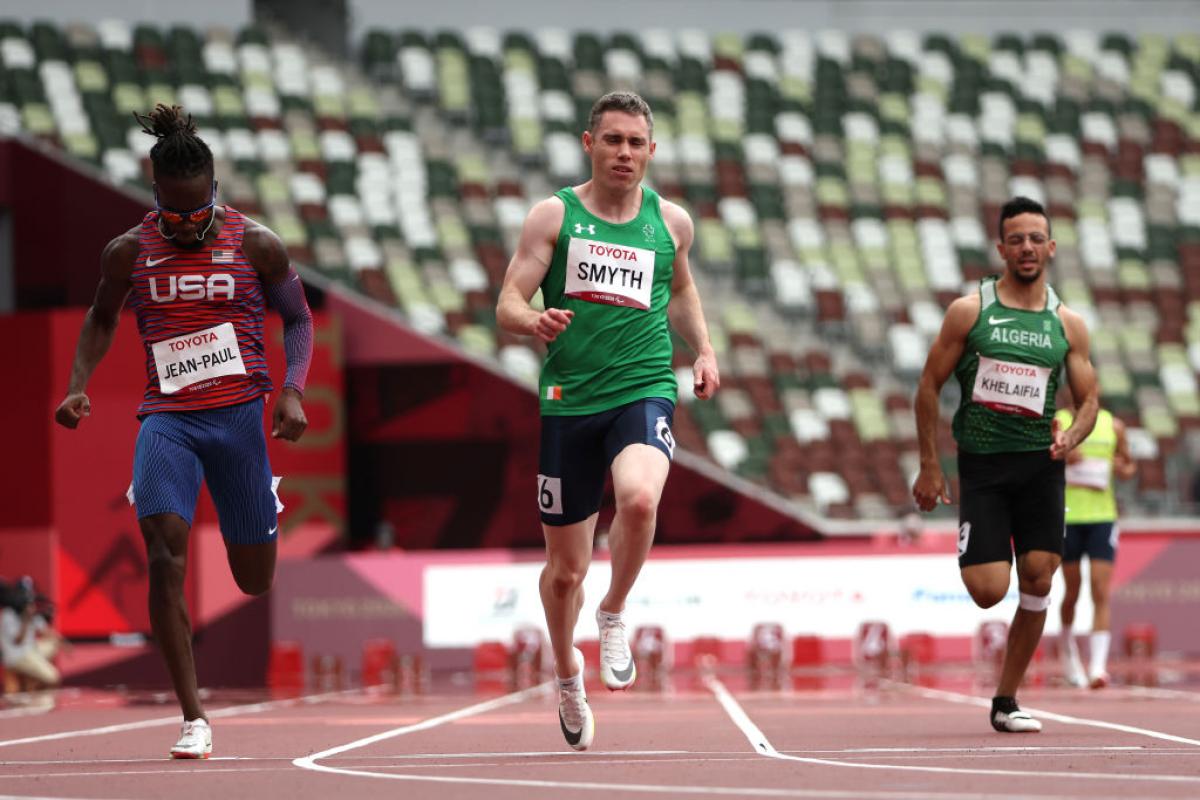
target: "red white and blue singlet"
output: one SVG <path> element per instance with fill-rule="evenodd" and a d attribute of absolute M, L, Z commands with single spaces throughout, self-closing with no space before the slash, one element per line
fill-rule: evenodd
<path fill-rule="evenodd" d="M 264 290 L 258 275 L 241 249 L 246 223 L 243 215 L 226 205 L 224 223 L 215 242 L 194 250 L 179 247 L 159 235 L 157 211 L 147 212 L 139 232 L 140 251 L 132 272 L 131 302 L 146 355 L 147 386 L 138 416 L 161 411 L 187 411 L 225 407 L 255 399 L 270 392 L 272 388 L 264 353 L 263 331 L 265 310 Z"/>

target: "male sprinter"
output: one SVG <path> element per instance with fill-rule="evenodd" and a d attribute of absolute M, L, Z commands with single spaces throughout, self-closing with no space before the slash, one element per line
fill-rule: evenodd
<path fill-rule="evenodd" d="M 1130 479 L 1136 474 L 1136 463 L 1131 456 L 1123 422 L 1106 409 L 1100 409 L 1092 432 L 1066 459 L 1066 535 L 1062 570 L 1066 589 L 1061 608 L 1060 648 L 1066 681 L 1074 686 L 1098 689 L 1108 686 L 1109 678 L 1106 666 L 1111 637 L 1110 624 L 1110 588 L 1118 541 L 1117 506 L 1113 485 L 1113 478 Z M 1089 643 L 1089 667 L 1086 676 L 1072 628 L 1081 585 L 1081 559 L 1086 554 L 1089 560 L 1090 588 L 1093 605 L 1093 623 Z M 1058 410 L 1056 417 L 1061 427 L 1071 425 L 1074 409 L 1065 407 Z"/>
<path fill-rule="evenodd" d="M 264 305 L 268 299 L 283 317 L 287 374 L 273 411 L 272 436 L 296 442 L 308 424 L 300 404 L 312 351 L 312 320 L 302 287 L 278 236 L 229 207 L 217 205 L 212 154 L 180 107 L 160 105 L 139 123 L 158 140 L 151 150 L 156 207 L 137 226 L 112 240 L 102 252 L 100 283 L 81 332 L 67 393 L 54 415 L 57 422 L 71 429 L 91 413 L 86 384 L 111 344 L 123 304 L 130 294 L 146 356 L 147 386 L 141 406 L 130 499 L 136 508 L 149 562 L 149 612 L 153 634 L 162 651 L 184 716 L 181 736 L 170 752 L 175 758 L 206 758 L 212 751 L 212 733 L 198 695 L 189 619 L 183 594 L 188 537 L 201 481 L 206 479 L 218 513 L 232 574 L 242 591 L 255 596 L 270 588 L 275 565 L 279 507 L 267 454 L 262 422 L 264 396 L 272 390 L 263 345 Z"/>
<path fill-rule="evenodd" d="M 990 717 L 992 727 L 1001 732 L 1039 732 L 1041 723 L 1019 708 L 1014 698 L 1043 630 L 1053 574 L 1063 556 L 1064 510 L 1064 457 L 1088 435 L 1095 421 L 1098 401 L 1095 374 L 1089 359 L 1088 333 L 1081 317 L 1063 306 L 1045 278 L 1045 268 L 1055 251 L 1048 218 L 1040 203 L 1018 196 L 1002 206 L 997 249 L 1006 266 L 1002 277 L 985 279 L 977 292 L 957 299 L 949 306 L 940 332 L 929 353 L 915 400 L 921 463 L 912 491 L 917 504 L 925 512 L 951 500 L 937 454 L 938 394 L 953 371 L 961 387 L 961 404 L 953 420 L 961 487 L 958 553 L 962 579 L 977 606 L 990 609 L 1008 593 L 1013 550 L 1017 558 L 1019 606 L 1010 629 L 1002 671 Z M 1056 387 L 1064 364 L 1072 395 L 1080 400 L 1073 425 L 1062 431 L 1054 421 Z"/>
<path fill-rule="evenodd" d="M 687 257 L 695 232 L 689 214 L 641 184 L 654 150 L 652 110 L 639 95 L 614 91 L 595 101 L 581 142 L 592 164 L 591 179 L 579 186 L 565 188 L 531 208 L 500 293 L 496 316 L 505 331 L 538 336 L 549 347 L 540 382 L 542 425 L 537 493 L 548 555 L 539 583 L 560 684 L 559 725 L 570 747 L 584 751 L 594 738 L 594 721 L 584 692 L 582 655 L 573 645 L 573 632 L 584 600 L 582 584 L 591 560 L 594 530 L 607 470 L 611 467 L 617 513 L 609 535 L 613 580 L 596 613 L 600 636 L 602 682 L 611 690 L 628 688 L 636 677 L 621 611 L 652 544 L 657 508 L 675 446 L 671 430 L 677 387 L 671 364 L 670 324 L 698 355 L 693 367 L 695 396 L 706 400 L 719 388 L 719 373 Z M 539 312 L 529 302 L 540 286 L 546 310 Z"/>

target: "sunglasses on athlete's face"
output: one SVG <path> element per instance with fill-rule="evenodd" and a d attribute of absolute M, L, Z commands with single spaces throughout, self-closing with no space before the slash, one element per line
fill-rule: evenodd
<path fill-rule="evenodd" d="M 181 211 L 163 206 L 159 200 L 157 185 L 154 188 L 154 192 L 157 211 L 162 219 L 172 225 L 178 225 L 187 222 L 198 224 L 203 224 L 212 216 L 216 198 L 217 185 L 215 180 L 212 186 L 212 192 L 209 202 L 205 205 L 190 211 Z"/>

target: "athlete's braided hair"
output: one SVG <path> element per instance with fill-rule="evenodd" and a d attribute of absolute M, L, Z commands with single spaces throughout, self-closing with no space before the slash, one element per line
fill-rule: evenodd
<path fill-rule="evenodd" d="M 213 169 L 213 156 L 208 146 L 196 133 L 196 125 L 190 114 L 185 115 L 181 106 L 175 105 L 169 107 L 160 103 L 147 115 L 133 113 L 145 133 L 155 136 L 158 140 L 150 150 L 150 157 L 156 174 L 177 178 L 189 178 L 199 174 L 211 174 Z"/>

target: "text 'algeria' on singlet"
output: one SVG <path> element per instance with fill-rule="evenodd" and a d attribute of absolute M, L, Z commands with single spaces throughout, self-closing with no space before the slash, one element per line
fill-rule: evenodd
<path fill-rule="evenodd" d="M 564 216 L 548 271 L 541 285 L 545 306 L 574 311 L 574 317 L 566 330 L 550 343 L 540 379 L 540 408 L 543 415 L 579 415 L 599 413 L 647 397 L 661 397 L 676 402 L 677 384 L 671 365 L 672 349 L 667 313 L 676 249 L 661 212 L 659 195 L 642 186 L 642 204 L 636 218 L 624 223 L 610 223 L 588 212 L 570 186 L 555 193 L 565 205 Z"/>
<path fill-rule="evenodd" d="M 131 275 L 131 301 L 146 354 L 147 387 L 138 415 L 164 411 L 186 411 L 229 406 L 251 400 L 271 391 L 272 386 L 264 353 L 263 334 L 265 303 L 261 280 L 241 249 L 246 223 L 243 215 L 226 205 L 224 224 L 214 242 L 197 249 L 179 247 L 159 234 L 157 212 L 148 212 L 139 229 L 140 250 Z"/>
<path fill-rule="evenodd" d="M 1047 299 L 1044 309 L 1034 311 L 1005 307 L 999 299 L 994 276 L 984 280 L 980 286 L 981 305 L 979 315 L 967 336 L 964 351 L 954 370 L 961 389 L 961 402 L 953 420 L 953 433 L 961 451 L 981 454 L 1048 449 L 1052 441 L 1051 424 L 1055 411 L 1054 399 L 1061 371 L 1069 346 L 1058 310 L 1060 302 L 1052 287 L 1046 286 Z"/>

